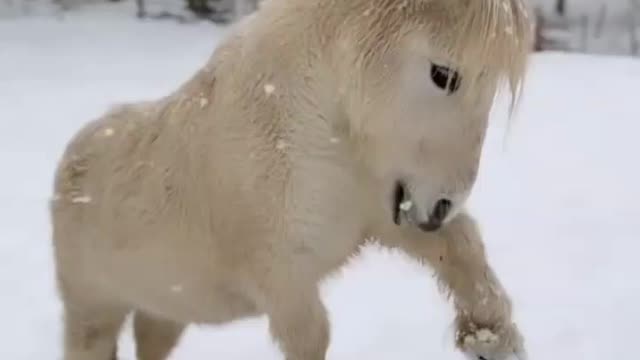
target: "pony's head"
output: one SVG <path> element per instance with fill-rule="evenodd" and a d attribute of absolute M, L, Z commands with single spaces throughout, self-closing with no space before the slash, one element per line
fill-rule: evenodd
<path fill-rule="evenodd" d="M 354 0 L 344 2 L 345 19 L 339 30 L 339 56 L 337 68 L 340 75 L 340 92 L 344 99 L 349 132 L 358 154 L 368 170 L 383 184 L 390 217 L 398 224 L 403 220 L 411 222 L 426 231 L 436 230 L 462 208 L 475 182 L 490 111 L 497 91 L 503 81 L 507 84 L 512 96 L 512 107 L 516 103 L 521 87 L 531 46 L 531 27 L 522 0 Z"/>

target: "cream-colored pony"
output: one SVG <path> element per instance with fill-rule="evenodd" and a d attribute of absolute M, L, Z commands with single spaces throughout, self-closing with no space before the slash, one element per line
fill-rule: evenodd
<path fill-rule="evenodd" d="M 367 238 L 375 237 L 387 246 L 400 248 L 430 266 L 457 310 L 456 346 L 471 358 L 493 360 L 524 358 L 523 339 L 512 320 L 510 300 L 486 260 L 480 233 L 463 207 L 474 183 L 489 114 L 498 87 L 505 80 L 517 101 L 530 47 L 530 26 L 521 0 L 266 0 L 259 11 L 239 23 L 205 66 L 174 93 L 158 101 L 121 106 L 83 128 L 70 143 L 57 171 L 51 208 L 58 280 L 65 311 L 64 360 L 109 360 L 115 357 L 118 332 L 127 314 L 135 311 L 134 326 L 139 360 L 165 360 L 188 323 L 220 324 L 244 317 L 267 314 L 271 332 L 288 360 L 324 360 L 330 339 L 329 323 L 316 285 L 355 253 Z"/>

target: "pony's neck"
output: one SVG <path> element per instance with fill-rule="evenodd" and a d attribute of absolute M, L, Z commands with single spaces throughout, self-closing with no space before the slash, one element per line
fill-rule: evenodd
<path fill-rule="evenodd" d="M 318 16 L 320 1 L 292 1 L 272 0 L 265 3 L 258 13 L 244 25 L 242 40 L 243 68 L 250 69 L 242 81 L 255 84 L 255 78 L 263 79 L 258 87 L 258 92 L 265 91 L 268 102 L 274 102 L 281 119 L 262 119 L 280 128 L 288 136 L 295 137 L 289 141 L 305 139 L 306 143 L 297 144 L 302 147 L 314 146 L 314 140 L 332 142 L 343 135 L 345 121 L 343 107 L 344 98 L 341 94 L 341 72 L 338 68 L 340 53 L 337 30 L 338 24 L 336 18 Z"/>

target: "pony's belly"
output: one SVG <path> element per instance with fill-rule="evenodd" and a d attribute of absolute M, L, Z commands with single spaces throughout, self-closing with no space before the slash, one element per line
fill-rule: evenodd
<path fill-rule="evenodd" d="M 203 241 L 183 241 L 181 247 L 165 238 L 156 238 L 155 241 L 140 241 L 137 247 L 124 250 L 104 250 L 94 258 L 91 268 L 91 278 L 95 280 L 95 285 L 108 296 L 113 297 L 127 306 L 149 312 L 161 317 L 184 323 L 223 323 L 242 317 L 256 315 L 258 311 L 256 306 L 242 286 L 246 282 L 235 275 L 233 271 L 219 259 L 219 255 Z"/>
<path fill-rule="evenodd" d="M 163 269 L 158 272 L 158 276 L 152 278 L 147 276 L 116 274 L 109 279 L 108 291 L 113 294 L 117 294 L 121 301 L 135 309 L 142 310 L 161 317 L 183 323 L 198 323 L 219 324 L 235 320 L 243 317 L 259 315 L 256 304 L 233 284 L 234 279 L 230 278 L 223 282 L 217 280 L 207 274 L 192 274 L 188 271 L 183 271 L 179 273 L 170 273 Z"/>
<path fill-rule="evenodd" d="M 182 323 L 221 324 L 233 321 L 241 318 L 260 315 L 255 303 L 247 297 L 224 287 L 210 288 L 205 288 L 201 285 L 173 285 L 167 290 L 158 288 L 156 294 L 138 294 L 132 302 L 137 308 Z"/>

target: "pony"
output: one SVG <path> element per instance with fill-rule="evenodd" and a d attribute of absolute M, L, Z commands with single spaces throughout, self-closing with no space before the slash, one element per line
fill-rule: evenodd
<path fill-rule="evenodd" d="M 330 341 L 330 326 L 317 284 L 355 255 L 366 241 L 373 238 L 385 247 L 402 250 L 431 270 L 444 296 L 456 309 L 454 346 L 469 358 L 485 360 L 525 359 L 524 337 L 512 318 L 513 304 L 487 259 L 478 223 L 464 207 L 477 175 L 490 110 L 502 85 L 507 87 L 513 109 L 522 92 L 531 45 L 531 25 L 522 0 L 264 0 L 258 10 L 235 23 L 204 64 L 170 94 L 150 101 L 118 104 L 83 126 L 70 138 L 56 167 L 50 209 L 56 280 L 64 311 L 64 360 L 110 360 L 116 358 L 118 334 L 125 318 L 132 314 L 137 355 L 140 360 L 166 360 L 188 324 L 223 324 L 237 319 L 267 315 L 270 335 L 287 360 L 324 360 Z"/>

